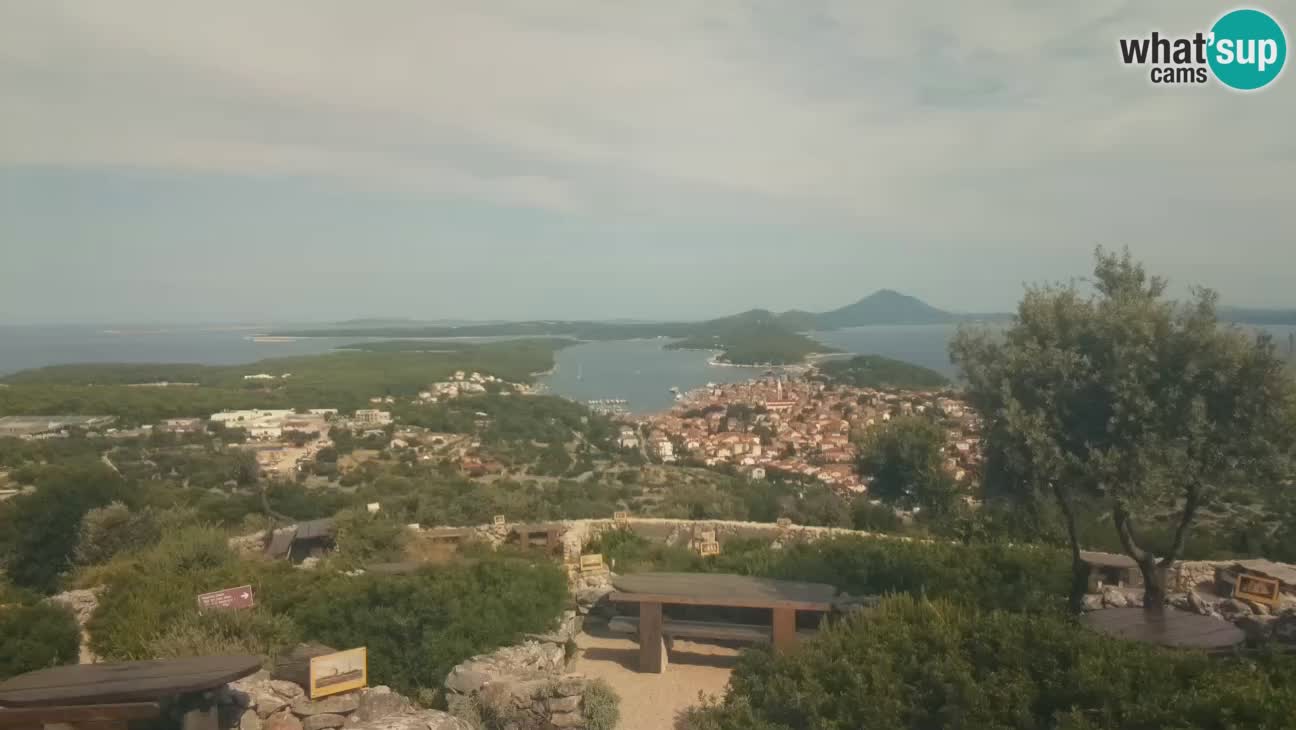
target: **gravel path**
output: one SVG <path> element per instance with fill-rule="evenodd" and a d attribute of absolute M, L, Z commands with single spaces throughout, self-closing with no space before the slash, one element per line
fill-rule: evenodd
<path fill-rule="evenodd" d="M 574 670 L 587 676 L 606 680 L 621 698 L 619 730 L 669 730 L 674 727 L 677 714 L 698 702 L 699 692 L 717 696 L 723 695 L 739 649 L 676 640 L 664 674 L 642 674 L 637 671 L 638 644 L 629 637 L 580 634 L 576 641 L 582 652 Z"/>

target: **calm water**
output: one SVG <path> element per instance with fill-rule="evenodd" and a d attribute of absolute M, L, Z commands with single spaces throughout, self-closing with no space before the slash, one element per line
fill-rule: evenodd
<path fill-rule="evenodd" d="M 326 338 L 277 343 L 258 343 L 246 338 L 267 331 L 267 327 L 227 328 L 121 328 L 115 333 L 107 328 L 94 326 L 0 326 L 0 375 L 25 369 L 57 364 L 86 363 L 194 363 L 220 365 L 245 363 L 268 358 L 322 353 L 351 340 Z"/>
<path fill-rule="evenodd" d="M 356 339 L 315 338 L 281 343 L 257 343 L 247 338 L 269 327 L 215 328 L 178 327 L 128 330 L 112 333 L 93 326 L 22 327 L 0 325 L 0 374 L 52 364 L 96 362 L 165 362 L 219 364 L 240 364 L 273 357 L 319 354 Z M 673 401 L 672 386 L 685 391 L 712 382 L 742 381 L 763 374 L 763 369 L 709 365 L 710 352 L 664 350 L 666 339 L 583 343 L 558 352 L 556 371 L 540 379 L 552 393 L 577 400 L 620 398 L 636 413 L 667 409 Z M 820 341 L 849 353 L 877 354 L 919 364 L 950 376 L 956 375 L 947 355 L 947 344 L 956 328 L 951 325 L 866 326 L 812 334 Z M 1281 352 L 1288 353 L 1295 326 L 1274 326 L 1264 328 L 1273 334 Z"/>

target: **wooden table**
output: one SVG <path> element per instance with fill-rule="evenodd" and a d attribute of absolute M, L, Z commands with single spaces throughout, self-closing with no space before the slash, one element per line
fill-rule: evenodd
<path fill-rule="evenodd" d="M 117 703 L 150 703 L 166 698 L 178 697 L 187 709 L 184 721 L 184 730 L 216 730 L 215 703 L 203 697 L 203 693 L 256 672 L 261 668 L 261 658 L 254 656 L 216 656 L 177 659 L 65 666 L 23 674 L 0 683 L 0 708 L 46 708 L 52 716 L 73 706 L 106 705 Z"/>
<path fill-rule="evenodd" d="M 767 608 L 773 611 L 772 642 L 776 650 L 783 651 L 796 643 L 796 611 L 828 612 L 836 592 L 835 587 L 827 584 L 786 581 L 726 574 L 670 573 L 642 573 L 615 577 L 612 582 L 616 590 L 608 598 L 613 601 L 638 603 L 640 608 L 639 633 L 641 671 L 658 673 L 662 672 L 662 608 L 663 604 L 723 607 Z"/>
<path fill-rule="evenodd" d="M 1170 647 L 1216 651 L 1237 646 L 1245 640 L 1244 632 L 1227 621 L 1167 607 L 1159 612 L 1134 607 L 1103 609 L 1087 613 L 1081 622 L 1093 629 L 1109 636 Z"/>

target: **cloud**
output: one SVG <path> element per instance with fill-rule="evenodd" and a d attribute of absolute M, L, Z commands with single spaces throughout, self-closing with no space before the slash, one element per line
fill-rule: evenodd
<path fill-rule="evenodd" d="M 374 4 L 337 0 L 202 3 L 185 0 L 118 0 L 109 4 L 48 0 L 0 9 L 0 165 L 137 168 L 261 176 L 311 176 L 336 183 L 588 216 L 676 216 L 804 222 L 914 239 L 1034 240 L 1061 248 L 1128 231 L 1111 222 L 1147 222 L 1150 209 L 1175 210 L 1157 221 L 1170 237 L 1195 235 L 1206 222 L 1252 223 L 1256 239 L 1272 244 L 1296 228 L 1290 202 L 1293 148 L 1282 120 L 1296 118 L 1292 83 L 1245 98 L 1218 88 L 1152 88 L 1144 70 L 1123 67 L 1117 60 L 1117 38 L 1157 29 L 1186 33 L 1202 28 L 1220 12 L 1214 3 L 1100 1 L 1081 3 L 846 1 L 666 0 L 650 3 L 400 0 Z"/>

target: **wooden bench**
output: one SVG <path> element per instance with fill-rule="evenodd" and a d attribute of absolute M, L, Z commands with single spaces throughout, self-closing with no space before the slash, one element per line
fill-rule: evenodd
<path fill-rule="evenodd" d="M 23 708 L 10 708 L 0 707 L 0 730 L 41 730 L 45 724 L 66 724 L 89 730 L 118 730 L 126 728 L 129 720 L 154 720 L 161 714 L 158 703 L 143 702 L 70 706 L 54 706 Z"/>
<path fill-rule="evenodd" d="M 773 639 L 773 630 L 771 626 L 703 621 L 664 620 L 662 624 L 662 634 L 670 641 L 676 638 L 732 641 L 752 643 L 770 643 Z M 610 620 L 608 624 L 609 630 L 618 633 L 639 634 L 639 617 L 627 616 L 618 616 Z M 797 630 L 798 638 L 806 638 L 812 636 L 817 632 L 811 629 Z"/>

